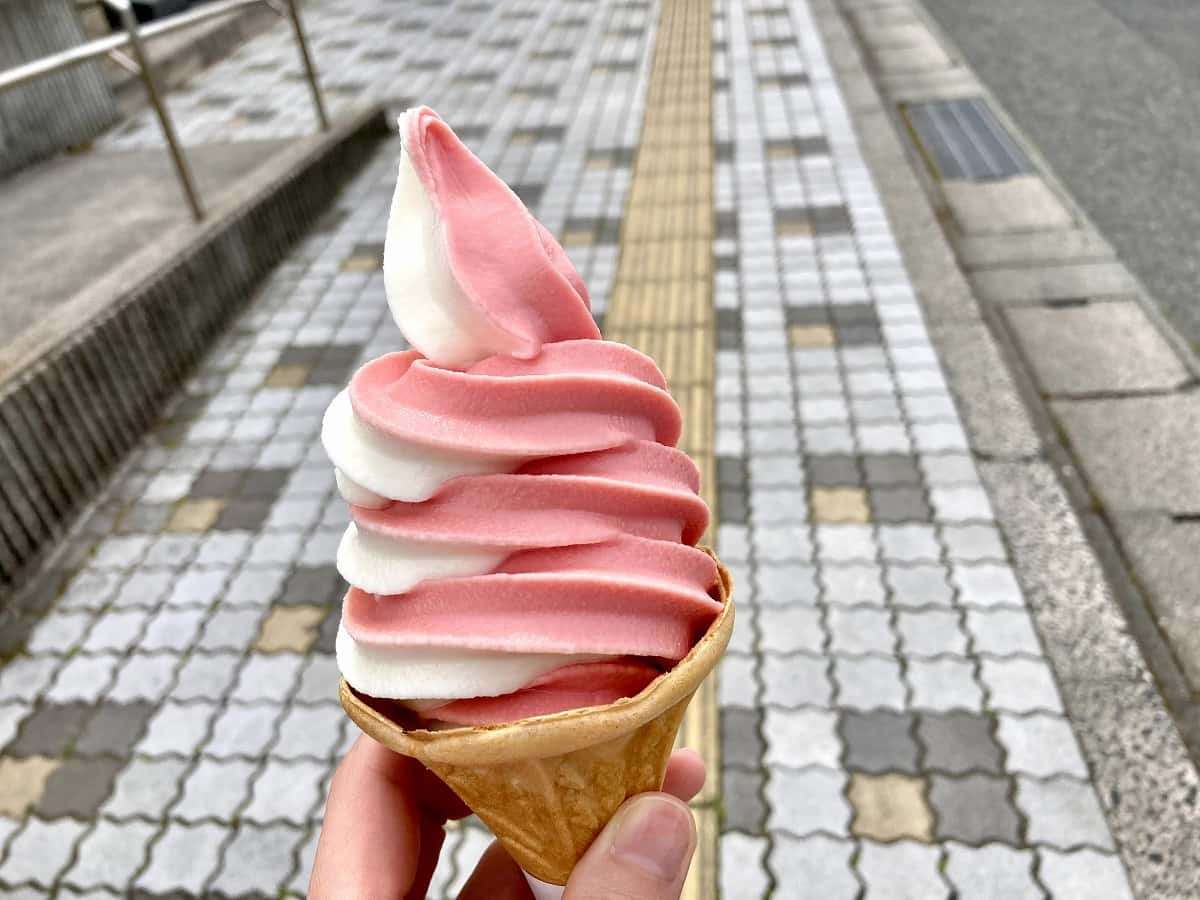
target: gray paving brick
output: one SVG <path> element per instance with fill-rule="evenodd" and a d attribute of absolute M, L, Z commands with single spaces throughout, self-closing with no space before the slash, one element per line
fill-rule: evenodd
<path fill-rule="evenodd" d="M 16 737 L 7 749 L 10 753 L 17 756 L 41 755 L 54 757 L 63 754 L 82 731 L 91 713 L 91 704 L 80 701 L 62 703 L 44 702 L 35 707 L 21 724 Z"/>
<path fill-rule="evenodd" d="M 1069 775 L 1086 779 L 1088 774 L 1069 722 L 1060 716 L 1038 713 L 1023 715 L 1002 714 L 997 717 L 997 738 L 1006 750 L 1009 770 L 1041 777 L 1056 775 Z"/>
<path fill-rule="evenodd" d="M 954 654 L 965 657 L 967 650 L 967 637 L 962 629 L 959 612 L 939 609 L 909 610 L 900 609 L 896 614 L 896 628 L 899 633 L 901 650 L 906 656 L 934 656 L 940 654 Z"/>
<path fill-rule="evenodd" d="M 1041 655 L 1041 648 L 1029 614 L 1024 609 L 1002 608 L 988 609 L 968 608 L 965 613 L 966 623 L 976 651 L 1003 656 L 1020 653 Z"/>
<path fill-rule="evenodd" d="M 201 636 L 196 646 L 208 650 L 227 650 L 242 651 L 248 648 L 257 638 L 261 621 L 266 614 L 265 608 L 220 608 L 208 618 Z"/>
<path fill-rule="evenodd" d="M 739 606 L 727 650 L 732 652 L 747 653 L 752 653 L 756 651 L 758 610 L 750 603 Z M 739 599 L 739 603 L 744 602 Z"/>
<path fill-rule="evenodd" d="M 816 605 L 820 594 L 817 582 L 817 569 L 811 566 L 798 564 L 765 564 L 757 566 L 753 578 L 758 602 L 766 606 Z"/>
<path fill-rule="evenodd" d="M 844 794 L 846 777 L 842 772 L 821 768 L 794 770 L 779 768 L 769 772 L 766 790 L 766 797 L 769 810 L 768 825 L 771 830 L 779 829 L 800 837 L 820 831 L 834 835 L 847 835 L 851 811 Z M 808 798 L 805 804 L 795 804 L 795 798 L 801 796 Z"/>
<path fill-rule="evenodd" d="M 748 471 L 750 483 L 755 487 L 767 487 L 774 486 L 798 488 L 804 484 L 803 474 L 799 462 L 794 456 L 756 456 L 749 460 Z"/>
<path fill-rule="evenodd" d="M 833 711 L 809 709 L 787 710 L 769 707 L 765 713 L 763 729 L 767 747 L 765 759 L 768 764 L 796 767 L 819 765 L 834 769 L 840 766 L 842 744 L 837 731 L 837 716 Z"/>
<path fill-rule="evenodd" d="M 753 834 L 760 834 L 765 828 L 768 811 L 762 796 L 764 777 L 761 771 L 751 771 L 726 766 L 721 773 L 722 805 L 722 827 L 727 830 L 733 829 Z"/>
<path fill-rule="evenodd" d="M 906 840 L 883 844 L 863 839 L 857 867 L 869 893 L 883 895 L 900 900 L 932 900 L 949 896 L 948 886 L 939 874 L 940 853 L 937 848 Z"/>
<path fill-rule="evenodd" d="M 871 485 L 918 485 L 922 479 L 915 457 L 905 454 L 865 454 L 861 460 L 867 483 Z M 886 402 L 894 404 L 894 399 L 887 397 Z"/>
<path fill-rule="evenodd" d="M 991 732 L 991 720 L 983 715 L 965 712 L 932 713 L 926 712 L 918 717 L 916 733 L 924 748 L 924 765 L 929 769 L 960 774 L 973 771 L 998 774 L 1002 771 L 1002 750 Z"/>
<path fill-rule="evenodd" d="M 225 569 L 190 569 L 181 574 L 175 582 L 167 599 L 167 605 L 176 608 L 201 607 L 207 609 L 222 596 L 223 590 L 229 576 Z"/>
<path fill-rule="evenodd" d="M 136 565 L 146 552 L 151 543 L 151 538 L 141 535 L 128 535 L 124 536 L 111 536 L 100 542 L 90 563 L 90 567 L 96 569 L 127 569 Z"/>
<path fill-rule="evenodd" d="M 819 454 L 810 453 L 806 458 L 809 480 L 813 486 L 832 487 L 852 487 L 862 485 L 863 479 L 856 456 L 847 453 Z"/>
<path fill-rule="evenodd" d="M 146 736 L 136 746 L 136 752 L 149 756 L 162 756 L 170 754 L 190 756 L 205 739 L 216 705 L 206 701 L 193 701 L 185 704 L 167 700 L 158 710 L 148 724 Z"/>
<path fill-rule="evenodd" d="M 749 531 L 747 526 L 722 522 L 718 527 L 717 549 L 722 559 L 727 559 L 737 561 L 745 561 L 749 559 L 750 554 Z"/>
<path fill-rule="evenodd" d="M 886 598 L 882 569 L 878 566 L 858 564 L 823 568 L 820 573 L 820 579 L 823 586 L 823 598 L 826 603 L 833 605 L 861 605 L 884 606 Z"/>
<path fill-rule="evenodd" d="M 246 555 L 252 541 L 252 534 L 230 531 L 228 532 L 214 532 L 206 535 L 198 550 L 193 564 L 203 567 L 215 566 L 228 569 L 240 562 Z"/>
<path fill-rule="evenodd" d="M 247 658 L 231 696 L 235 700 L 246 702 L 265 700 L 280 702 L 286 699 L 295 688 L 299 672 L 305 659 L 297 653 L 277 653 L 269 654 L 253 653 Z"/>
<path fill-rule="evenodd" d="M 937 711 L 960 709 L 977 712 L 982 708 L 983 696 L 981 688 L 975 678 L 973 665 L 969 660 L 950 657 L 934 659 L 910 659 L 906 669 L 906 677 L 912 692 L 912 703 L 915 708 Z"/>
<path fill-rule="evenodd" d="M 994 526 L 981 524 L 969 525 L 947 525 L 942 527 L 941 532 L 942 541 L 946 545 L 948 557 L 952 560 L 970 562 L 1003 560 L 1007 557 L 999 532 Z"/>
<path fill-rule="evenodd" d="M 339 672 L 334 656 L 325 654 L 313 654 L 306 661 L 294 699 L 306 703 L 322 703 L 338 705 L 336 686 L 339 678 Z"/>
<path fill-rule="evenodd" d="M 170 810 L 171 817 L 188 822 L 197 822 L 207 819 L 214 819 L 224 822 L 233 821 L 239 806 L 248 798 L 250 782 L 258 767 L 258 763 L 238 759 L 218 761 L 207 757 L 202 758 L 183 783 L 180 799 Z"/>
<path fill-rule="evenodd" d="M 31 706 L 22 702 L 14 702 L 12 703 L 0 703 L 0 749 L 4 748 L 17 733 L 22 721 L 31 713 Z"/>
<path fill-rule="evenodd" d="M 145 861 L 147 845 L 158 830 L 158 825 L 139 821 L 115 822 L 101 819 L 79 844 L 74 865 L 67 871 L 64 883 L 83 889 L 104 887 L 122 891 Z"/>
<path fill-rule="evenodd" d="M 784 653 L 800 651 L 820 652 L 826 640 L 819 610 L 815 607 L 799 606 L 795 607 L 764 607 L 758 611 L 758 621 L 763 649 Z"/>
<path fill-rule="evenodd" d="M 919 456 L 919 462 L 929 485 L 978 485 L 979 481 L 976 467 L 971 457 L 965 454 L 937 454 Z"/>
<path fill-rule="evenodd" d="M 237 756 L 256 757 L 263 753 L 275 735 L 275 722 L 281 712 L 278 706 L 259 703 L 251 705 L 231 705 L 222 710 L 214 722 L 210 739 L 202 748 L 205 755 L 220 758 Z"/>
<path fill-rule="evenodd" d="M 1094 791 L 1089 783 L 1066 777 L 1040 779 L 1020 775 L 1016 776 L 1016 803 L 1027 819 L 1027 839 L 1033 844 L 1046 844 L 1061 850 L 1067 850 L 1084 845 L 1106 850 L 1113 850 L 1113 843 Z"/>
<path fill-rule="evenodd" d="M 1019 841 L 1020 825 L 1016 812 L 1008 798 L 1011 790 L 1009 778 L 983 774 L 949 776 L 934 773 L 929 779 L 929 793 L 930 803 L 936 814 L 936 832 L 939 839 L 954 839 L 974 845 L 994 840 L 1014 845 Z"/>
<path fill-rule="evenodd" d="M 752 535 L 757 559 L 761 563 L 797 561 L 808 561 L 812 556 L 813 550 L 807 527 L 799 525 L 773 525 L 769 527 L 754 528 Z"/>
<path fill-rule="evenodd" d="M 38 814 L 49 819 L 71 816 L 77 819 L 87 820 L 94 817 L 98 808 L 110 795 L 117 772 L 124 766 L 122 761 L 108 757 L 76 757 L 67 758 L 52 772 L 46 782 L 41 796 L 35 806 Z"/>
<path fill-rule="evenodd" d="M 289 572 L 289 567 L 281 565 L 242 568 L 229 582 L 222 600 L 222 607 L 243 607 L 264 608 L 269 606 L 280 590 Z M 334 557 L 330 555 L 325 562 Z"/>
<path fill-rule="evenodd" d="M 46 822 L 33 816 L 26 820 L 23 828 L 11 839 L 8 854 L 0 868 L 0 880 L 13 885 L 28 881 L 42 887 L 49 887 L 70 861 L 74 844 L 87 828 L 86 824 L 69 818 Z"/>
<path fill-rule="evenodd" d="M 863 425 L 856 427 L 857 445 L 863 454 L 889 454 L 894 453 L 905 454 L 911 452 L 913 443 L 904 427 L 899 425 L 883 424 Z"/>
<path fill-rule="evenodd" d="M 881 525 L 878 530 L 878 538 L 883 558 L 888 561 L 903 562 L 937 562 L 941 555 L 941 547 L 938 542 L 935 529 L 931 526 L 915 524 Z"/>
<path fill-rule="evenodd" d="M 749 769 L 760 768 L 765 749 L 762 733 L 762 711 L 755 708 L 731 707 L 720 711 L 720 726 L 722 757 L 722 764 L 728 766 L 738 766 Z"/>
<path fill-rule="evenodd" d="M 121 819 L 136 816 L 154 819 L 159 817 L 176 796 L 181 778 L 188 765 L 186 761 L 179 759 L 149 759 L 135 758 L 118 775 L 111 796 L 102 808 L 103 814 Z"/>
<path fill-rule="evenodd" d="M 991 505 L 984 488 L 964 485 L 950 486 L 936 486 L 930 487 L 930 498 L 937 521 L 949 523 L 968 522 L 987 522 L 993 520 Z"/>
<path fill-rule="evenodd" d="M 180 700 L 202 699 L 219 700 L 231 684 L 236 676 L 241 657 L 237 654 L 221 652 L 212 654 L 196 653 L 187 658 L 178 671 L 176 683 L 172 690 L 172 698 Z"/>
<path fill-rule="evenodd" d="M 200 538 L 194 535 L 166 534 L 157 537 L 149 547 L 141 563 L 143 567 L 178 570 L 183 568 L 192 558 L 199 546 Z"/>
<path fill-rule="evenodd" d="M 977 898 L 981 900 L 1042 900 L 1046 895 L 1034 880 L 1032 871 L 1034 860 L 1033 852 L 993 843 L 975 847 L 949 841 L 946 845 L 947 857 L 945 876 L 963 898 Z M 1064 892 L 1056 895 L 1065 897 L 1071 894 Z"/>
<path fill-rule="evenodd" d="M 928 522 L 931 517 L 931 510 L 922 489 L 916 486 L 890 486 L 886 487 L 873 487 L 869 493 L 873 517 L 875 521 L 896 523 L 913 522 Z"/>
<path fill-rule="evenodd" d="M 1115 900 L 1132 900 L 1133 896 L 1120 860 L 1114 855 L 1084 848 L 1063 852 L 1048 848 L 1039 848 L 1039 878 L 1049 889 L 1053 897 L 1103 897 Z"/>
<path fill-rule="evenodd" d="M 178 657 L 165 653 L 145 654 L 135 653 L 118 662 L 114 683 L 107 694 L 108 699 L 117 702 L 131 702 L 139 700 L 156 701 L 165 696 L 174 680 L 174 674 L 179 662 Z"/>
<path fill-rule="evenodd" d="M 49 614 L 35 627 L 25 647 L 30 654 L 48 653 L 65 655 L 81 644 L 94 618 L 94 614 L 86 611 L 68 612 L 56 612 Z"/>
<path fill-rule="evenodd" d="M 326 704 L 314 706 L 294 706 L 289 709 L 280 723 L 277 741 L 270 749 L 271 756 L 285 759 L 296 759 L 304 757 L 322 759 L 328 758 L 338 744 L 345 715 L 341 708 Z"/>
<path fill-rule="evenodd" d="M 850 655 L 872 653 L 891 655 L 896 649 L 896 637 L 891 628 L 890 615 L 886 610 L 870 607 L 856 607 L 852 608 L 833 606 L 828 610 L 826 620 L 831 638 L 831 650 L 836 653 Z"/>
<path fill-rule="evenodd" d="M 855 524 L 816 525 L 815 532 L 819 558 L 824 561 L 836 563 L 873 561 L 877 558 L 878 549 L 871 526 Z"/>
<path fill-rule="evenodd" d="M 720 883 L 721 897 L 725 900 L 756 900 L 767 895 L 770 883 L 765 867 L 768 844 L 766 839 L 730 832 L 722 837 L 720 843 Z"/>
<path fill-rule="evenodd" d="M 183 652 L 192 646 L 206 617 L 206 610 L 201 608 L 173 609 L 163 607 L 148 624 L 139 644 L 140 648 L 145 651 L 166 650 Z"/>
<path fill-rule="evenodd" d="M 980 662 L 980 678 L 989 696 L 989 705 L 999 710 L 1018 712 L 1044 711 L 1062 714 L 1062 706 L 1053 676 L 1048 666 L 1040 660 L 1020 658 L 1002 659 L 983 658 Z"/>
<path fill-rule="evenodd" d="M 118 611 L 109 612 L 99 617 L 87 636 L 82 646 L 85 651 L 93 652 L 108 651 L 127 651 L 132 648 L 151 614 L 148 610 L 131 610 L 122 612 Z"/>
<path fill-rule="evenodd" d="M 731 652 L 727 651 L 719 664 L 717 677 L 719 704 L 723 706 L 734 706 L 753 707 L 757 702 L 758 687 L 756 672 L 760 661 L 752 655 Z"/>
<path fill-rule="evenodd" d="M 866 710 L 881 708 L 904 710 L 907 705 L 906 693 L 899 664 L 894 660 L 875 657 L 852 658 L 836 656 L 834 660 L 834 678 L 837 689 L 836 699 L 839 706 L 855 709 Z"/>
<path fill-rule="evenodd" d="M 957 566 L 953 568 L 952 579 L 959 590 L 961 602 L 967 605 L 989 608 L 999 606 L 1008 606 L 1019 607 L 1023 606 L 1022 594 L 1011 569 L 1005 565 L 978 564 L 980 565 Z"/>
<path fill-rule="evenodd" d="M 893 603 L 902 607 L 922 607 L 931 606 L 952 607 L 955 594 L 949 583 L 946 570 L 941 566 L 925 565 L 913 566 L 888 566 L 885 574 L 887 585 L 891 590 Z"/>
<path fill-rule="evenodd" d="M 170 823 L 152 846 L 149 863 L 136 880 L 135 886 L 151 892 L 164 893 L 180 890 L 199 895 L 205 883 L 216 869 L 220 858 L 220 849 L 229 833 L 226 828 L 212 824 L 189 825 Z"/>
<path fill-rule="evenodd" d="M 283 820 L 298 825 L 307 824 L 309 812 L 323 799 L 321 784 L 327 773 L 328 768 L 325 764 L 306 761 L 287 762 L 269 759 L 253 784 L 251 801 L 242 813 L 242 819 L 263 824 L 268 824 L 277 820 Z"/>
<path fill-rule="evenodd" d="M 76 753 L 85 755 L 108 754 L 123 758 L 128 756 L 131 749 L 142 735 L 147 722 L 154 710 L 153 705 L 147 702 L 115 703 L 110 701 L 100 704 L 86 725 L 74 748 Z"/>
<path fill-rule="evenodd" d="M 113 570 L 93 571 L 85 570 L 76 575 L 69 583 L 61 596 L 57 605 L 60 610 L 98 610 L 104 607 L 115 595 L 124 578 L 123 572 Z"/>
<path fill-rule="evenodd" d="M 766 703 L 787 708 L 810 706 L 830 707 L 832 703 L 833 687 L 827 658 L 800 654 L 792 654 L 783 656 L 767 653 L 762 658 L 763 699 Z"/>
<path fill-rule="evenodd" d="M 164 599 L 172 582 L 172 573 L 168 571 L 139 569 L 129 573 L 112 599 L 112 609 L 134 608 L 155 609 Z"/>
<path fill-rule="evenodd" d="M 840 719 L 840 733 L 845 749 L 845 764 L 848 769 L 878 774 L 893 772 L 917 774 L 918 746 L 912 734 L 914 716 L 883 710 L 875 710 L 867 713 L 852 711 L 843 712 Z"/>
<path fill-rule="evenodd" d="M 79 654 L 66 661 L 60 669 L 55 679 L 44 695 L 46 700 L 60 703 L 81 700 L 93 703 L 99 699 L 112 681 L 113 674 L 120 658 L 114 654 L 102 654 L 91 656 Z"/>
<path fill-rule="evenodd" d="M 242 894 L 254 891 L 267 896 L 276 895 L 294 868 L 293 852 L 304 834 L 299 828 L 281 824 L 263 827 L 243 822 L 224 853 L 223 866 L 212 884 L 212 889 L 229 895 Z"/>
<path fill-rule="evenodd" d="M 852 900 L 860 895 L 861 886 L 851 870 L 851 858 L 855 849 L 853 842 L 824 835 L 815 835 L 799 838 L 786 834 L 779 834 L 774 837 L 767 859 L 767 866 L 773 875 L 777 885 L 792 885 L 824 900 Z"/>

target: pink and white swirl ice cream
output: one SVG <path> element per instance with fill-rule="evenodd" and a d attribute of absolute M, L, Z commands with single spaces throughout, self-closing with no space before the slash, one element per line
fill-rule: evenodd
<path fill-rule="evenodd" d="M 431 722 L 472 725 L 502 722 L 630 697 L 685 655 L 720 612 L 715 562 L 694 545 L 709 523 L 695 464 L 675 446 L 681 432 L 680 412 L 653 360 L 625 345 L 603 340 L 590 314 L 586 287 L 560 246 L 506 185 L 472 154 L 432 110 L 418 107 L 401 119 L 403 148 L 386 241 L 384 275 L 389 307 L 413 350 L 388 354 L 363 366 L 326 412 L 321 437 L 353 517 L 338 551 L 338 569 L 349 583 L 337 645 L 338 664 L 347 682 L 361 694 L 403 702 Z"/>

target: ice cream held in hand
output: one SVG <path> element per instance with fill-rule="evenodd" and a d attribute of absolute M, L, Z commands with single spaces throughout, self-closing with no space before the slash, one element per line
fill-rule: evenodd
<path fill-rule="evenodd" d="M 564 252 L 506 185 L 477 159 L 432 110 L 419 107 L 402 119 L 403 152 L 387 237 L 383 274 L 393 316 L 414 350 L 389 354 L 366 364 L 328 408 L 321 436 L 353 518 L 338 552 L 338 568 L 350 584 L 336 649 L 343 677 L 360 694 L 402 702 L 437 725 L 491 725 L 575 708 L 605 705 L 636 694 L 686 656 L 720 613 L 717 563 L 694 545 L 709 524 L 695 465 L 677 448 L 681 416 L 654 361 L 630 347 L 602 340 L 589 311 L 586 289 Z"/>

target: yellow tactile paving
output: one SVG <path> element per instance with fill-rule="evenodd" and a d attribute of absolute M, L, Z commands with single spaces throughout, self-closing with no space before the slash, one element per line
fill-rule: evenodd
<path fill-rule="evenodd" d="M 715 328 L 712 294 L 713 160 L 711 109 L 711 5 L 683 0 L 663 0 L 640 142 L 634 165 L 621 232 L 621 254 L 605 320 L 606 336 L 642 349 L 659 363 L 684 414 L 684 430 L 679 444 L 701 467 L 703 493 L 717 515 L 713 450 L 713 400 Z M 681 732 L 680 742 L 700 752 L 709 767 L 709 781 L 696 803 L 701 841 L 684 897 L 705 898 L 716 895 L 717 815 L 714 807 L 719 783 L 719 746 L 715 683 L 709 678 L 693 700 Z"/>

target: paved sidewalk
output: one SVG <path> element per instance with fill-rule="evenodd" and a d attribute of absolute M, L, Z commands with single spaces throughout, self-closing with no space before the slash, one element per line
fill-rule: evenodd
<path fill-rule="evenodd" d="M 719 498 L 719 552 L 735 573 L 740 617 L 730 653 L 720 670 L 721 790 L 720 885 L 722 898 L 795 897 L 1129 897 L 1125 874 L 974 464 L 961 423 L 806 3 L 716 1 L 712 12 L 715 379 L 714 469 Z M 331 561 L 347 515 L 316 437 L 325 405 L 358 363 L 402 344 L 387 314 L 378 264 L 399 146 L 392 141 L 271 279 L 207 361 L 167 419 L 128 464 L 25 604 L 37 626 L 0 672 L 0 886 L 13 896 L 125 893 L 260 896 L 304 892 L 333 762 L 355 736 L 334 700 L 333 638 L 342 586 Z M 602 322 L 618 265 L 620 228 L 648 91 L 659 6 L 651 3 L 468 3 L 403 8 L 379 2 L 312 5 L 307 16 L 328 85 L 433 104 L 563 239 L 589 285 Z M 186 141 L 205 141 L 234 126 L 251 140 L 307 131 L 304 84 L 286 79 L 286 35 L 272 30 L 196 82 L 186 106 L 173 102 Z M 480 827 L 453 831 L 432 894 L 453 896 L 488 840 Z M 149 141 L 153 131 L 136 123 L 114 141 Z M 236 93 L 259 104 L 252 108 L 213 99 Z"/>

